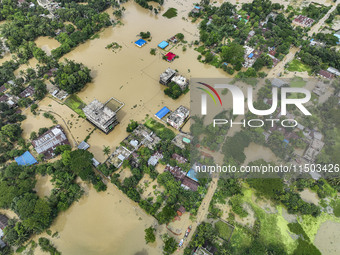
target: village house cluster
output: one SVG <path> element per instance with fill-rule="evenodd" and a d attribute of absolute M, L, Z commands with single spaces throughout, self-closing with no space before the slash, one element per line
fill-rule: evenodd
<path fill-rule="evenodd" d="M 113 152 L 107 161 L 107 163 L 111 164 L 118 168 L 122 165 L 123 161 L 129 159 L 130 155 L 135 159 L 135 164 L 138 165 L 138 159 L 137 155 L 132 155 L 134 153 L 143 145 L 151 149 L 152 149 L 160 142 L 160 138 L 155 134 L 150 129 L 143 125 L 139 125 L 131 134 L 122 141 L 120 146 Z M 150 163 L 153 164 L 154 161 L 151 159 Z M 157 157 L 155 154 L 154 156 L 156 159 Z M 156 160 L 158 163 L 159 158 Z"/>

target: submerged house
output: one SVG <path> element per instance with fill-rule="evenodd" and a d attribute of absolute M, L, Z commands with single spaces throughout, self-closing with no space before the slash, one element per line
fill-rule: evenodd
<path fill-rule="evenodd" d="M 37 152 L 39 154 L 43 154 L 47 159 L 51 158 L 55 155 L 54 152 L 57 146 L 64 145 L 70 145 L 70 144 L 65 133 L 63 129 L 60 125 L 56 125 L 56 126 L 52 128 L 40 136 L 36 139 L 32 141 L 32 144 L 34 148 Z"/>
<path fill-rule="evenodd" d="M 168 62 L 172 62 L 175 58 L 176 56 L 177 55 L 171 52 L 168 52 L 165 56 L 165 57 Z"/>
<path fill-rule="evenodd" d="M 167 117 L 167 123 L 168 123 L 175 128 L 178 129 L 181 127 L 185 120 L 189 115 L 189 109 L 183 106 L 181 106 L 179 107 Z"/>
<path fill-rule="evenodd" d="M 179 75 L 174 76 L 171 80 L 173 82 L 177 84 L 181 89 L 181 90 L 185 90 L 187 87 L 189 82 L 188 82 L 187 78 L 183 77 L 185 76 Z"/>
<path fill-rule="evenodd" d="M 118 123 L 116 113 L 104 104 L 95 99 L 94 101 L 93 101 L 83 109 L 83 111 L 86 116 L 87 120 L 97 127 L 105 133 L 107 134 L 114 129 L 114 128 Z"/>
<path fill-rule="evenodd" d="M 146 43 L 146 41 L 142 39 L 140 39 L 136 41 L 135 44 L 137 47 L 141 47 L 145 45 Z"/>
<path fill-rule="evenodd" d="M 167 85 L 170 83 L 172 78 L 176 75 L 176 71 L 170 68 L 167 68 L 160 76 L 160 84 Z"/>

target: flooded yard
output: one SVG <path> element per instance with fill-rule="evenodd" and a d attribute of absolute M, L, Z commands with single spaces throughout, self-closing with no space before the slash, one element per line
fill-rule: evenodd
<path fill-rule="evenodd" d="M 39 37 L 39 38 L 35 40 L 36 46 L 40 48 L 49 56 L 51 55 L 51 51 L 56 48 L 60 46 L 60 43 L 55 39 L 48 37 Z"/>
<path fill-rule="evenodd" d="M 35 186 L 35 190 L 40 198 L 48 197 L 50 195 L 53 188 L 53 184 L 51 182 L 52 177 L 48 175 L 43 176 L 41 175 L 37 175 L 36 178 L 37 182 Z"/>

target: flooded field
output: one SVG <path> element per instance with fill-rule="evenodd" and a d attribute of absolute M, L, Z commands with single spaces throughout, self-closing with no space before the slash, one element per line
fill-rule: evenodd
<path fill-rule="evenodd" d="M 76 254 L 89 255 L 98 254 L 102 255 L 123 254 L 135 254 L 156 255 L 161 254 L 161 250 L 162 241 L 157 237 L 156 244 L 150 245 L 145 245 L 144 234 L 144 229 L 156 223 L 155 219 L 145 214 L 137 205 L 130 202 L 123 194 L 110 184 L 106 193 L 98 193 L 92 188 L 88 188 L 85 196 L 77 203 L 76 203 L 64 213 L 60 214 L 51 228 L 53 233 L 57 231 L 60 237 L 54 238 L 49 237 L 58 249 L 64 254 Z M 40 254 L 37 249 L 35 254 Z"/>
<path fill-rule="evenodd" d="M 243 165 L 247 165 L 250 162 L 255 161 L 261 159 L 263 159 L 268 162 L 276 162 L 279 160 L 278 159 L 272 151 L 268 148 L 261 145 L 256 144 L 252 142 L 249 146 L 245 148 L 244 152 L 246 156 L 246 159 Z"/>
<path fill-rule="evenodd" d="M 335 255 L 339 254 L 340 248 L 339 236 L 340 234 L 340 223 L 338 223 L 330 221 L 325 221 L 320 227 L 314 240 L 314 245 L 320 250 L 322 254 L 329 255 Z"/>

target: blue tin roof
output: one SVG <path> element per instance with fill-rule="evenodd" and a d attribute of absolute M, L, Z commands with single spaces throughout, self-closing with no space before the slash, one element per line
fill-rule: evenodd
<path fill-rule="evenodd" d="M 15 160 L 19 166 L 20 165 L 23 166 L 28 165 L 32 165 L 38 163 L 38 162 L 29 151 L 27 151 L 22 155 L 20 156 L 15 158 Z"/>
<path fill-rule="evenodd" d="M 170 111 L 167 107 L 163 107 L 160 111 L 158 111 L 155 115 L 157 118 L 162 119 L 165 115 L 169 113 Z"/>
<path fill-rule="evenodd" d="M 145 43 L 146 45 L 146 41 L 142 39 L 140 39 L 135 42 L 135 44 L 140 47 L 142 47 Z"/>
<path fill-rule="evenodd" d="M 158 47 L 162 49 L 166 48 L 169 44 L 168 42 L 164 41 L 162 41 L 162 42 L 158 44 Z"/>

